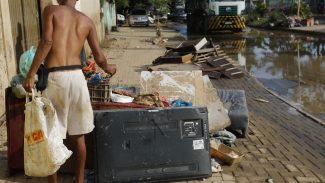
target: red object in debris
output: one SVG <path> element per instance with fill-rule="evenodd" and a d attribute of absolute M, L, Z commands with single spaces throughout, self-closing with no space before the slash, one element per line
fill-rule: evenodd
<path fill-rule="evenodd" d="M 163 96 L 159 98 L 161 99 L 161 100 L 164 105 L 164 107 L 170 107 L 171 106 L 169 102 L 167 97 Z"/>
<path fill-rule="evenodd" d="M 113 108 L 150 108 L 152 107 L 144 105 L 133 103 L 123 103 L 107 102 L 92 102 L 92 105 L 93 109 L 100 110 L 98 109 Z"/>
<path fill-rule="evenodd" d="M 96 71 L 96 64 L 94 60 L 88 60 L 87 62 L 87 66 L 83 67 L 82 70 L 85 71 L 89 71 L 87 72 L 92 71 Z"/>
<path fill-rule="evenodd" d="M 20 170 L 24 168 L 23 150 L 24 142 L 24 124 L 25 116 L 24 112 L 25 108 L 25 102 L 26 102 L 25 98 L 21 99 L 16 98 L 12 92 L 11 88 L 7 88 L 5 92 L 6 115 L 7 136 L 8 142 L 8 148 L 7 152 L 8 158 L 8 166 L 9 174 L 13 174 L 15 171 Z"/>

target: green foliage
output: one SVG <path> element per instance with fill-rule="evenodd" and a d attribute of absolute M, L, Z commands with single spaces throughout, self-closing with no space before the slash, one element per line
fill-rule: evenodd
<path fill-rule="evenodd" d="M 255 7 L 251 9 L 252 8 L 247 8 L 245 11 L 246 17 L 245 17 L 248 22 L 254 22 L 265 16 L 267 14 L 267 10 L 266 5 L 265 5 L 263 0 L 260 0 L 255 2 Z"/>
<path fill-rule="evenodd" d="M 167 13 L 169 10 L 169 5 L 171 2 L 171 0 L 148 0 L 148 2 L 152 5 L 161 13 Z"/>
<path fill-rule="evenodd" d="M 117 9 L 123 9 L 129 7 L 129 0 L 115 0 L 116 5 Z"/>
<path fill-rule="evenodd" d="M 142 3 L 137 3 L 139 4 L 135 4 L 134 8 L 137 9 L 147 9 L 147 6 L 146 5 Z"/>
<path fill-rule="evenodd" d="M 106 0 L 100 0 L 100 7 L 103 7 L 104 3 Z"/>
<path fill-rule="evenodd" d="M 308 4 L 304 2 L 301 2 L 300 9 L 300 16 L 304 19 L 312 17 L 312 13 L 310 8 Z"/>
<path fill-rule="evenodd" d="M 256 6 L 253 11 L 262 17 L 267 13 L 267 9 L 265 4 L 264 1 L 260 0 L 256 2 Z"/>
<path fill-rule="evenodd" d="M 268 16 L 269 22 L 273 22 L 273 23 L 281 21 L 285 20 L 284 19 L 284 18 L 283 14 L 279 11 L 275 11 L 277 10 L 269 12 L 269 15 Z"/>

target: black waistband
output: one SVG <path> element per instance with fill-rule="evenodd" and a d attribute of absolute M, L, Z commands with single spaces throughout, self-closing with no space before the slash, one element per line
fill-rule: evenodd
<path fill-rule="evenodd" d="M 47 68 L 48 72 L 63 71 L 67 70 L 71 70 L 82 69 L 82 66 L 80 65 L 69 65 L 67 66 L 63 66 L 55 67 Z"/>

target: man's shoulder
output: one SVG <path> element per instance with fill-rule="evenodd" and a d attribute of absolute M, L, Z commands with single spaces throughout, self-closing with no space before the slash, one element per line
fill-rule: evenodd
<path fill-rule="evenodd" d="M 78 11 L 77 10 L 80 19 L 78 20 L 80 20 L 88 25 L 92 25 L 92 19 L 82 12 Z"/>
<path fill-rule="evenodd" d="M 46 12 L 52 12 L 56 10 L 63 9 L 58 5 L 49 5 L 45 7 L 44 10 Z"/>
<path fill-rule="evenodd" d="M 80 11 L 76 10 L 81 18 L 86 21 L 91 21 L 91 20 L 87 15 Z"/>

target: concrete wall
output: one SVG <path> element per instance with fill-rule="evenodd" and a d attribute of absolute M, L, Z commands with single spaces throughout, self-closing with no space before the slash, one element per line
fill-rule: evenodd
<path fill-rule="evenodd" d="M 105 33 L 110 33 L 111 30 L 113 26 L 116 26 L 116 10 L 114 2 L 113 4 L 106 2 L 105 2 L 102 8 L 103 14 L 102 23 L 104 27 Z"/>
<path fill-rule="evenodd" d="M 15 60 L 14 46 L 13 42 L 12 37 L 9 7 L 8 0 L 0 0 L 0 79 L 1 77 L 0 84 L 0 115 L 4 114 L 5 112 L 5 90 L 9 85 L 11 78 L 16 74 L 16 70 L 17 66 Z"/>
<path fill-rule="evenodd" d="M 98 0 L 79 0 L 76 5 L 76 9 L 84 13 L 93 20 L 96 26 L 97 34 L 100 42 L 102 41 L 104 37 L 104 33 L 102 30 L 102 25 L 100 17 L 100 13 L 101 9 L 100 8 L 100 1 Z M 47 5 L 56 4 L 57 4 L 57 1 L 55 0 L 40 0 L 42 11 Z M 91 52 L 89 47 L 87 43 L 86 43 L 85 47 L 88 55 Z"/>

